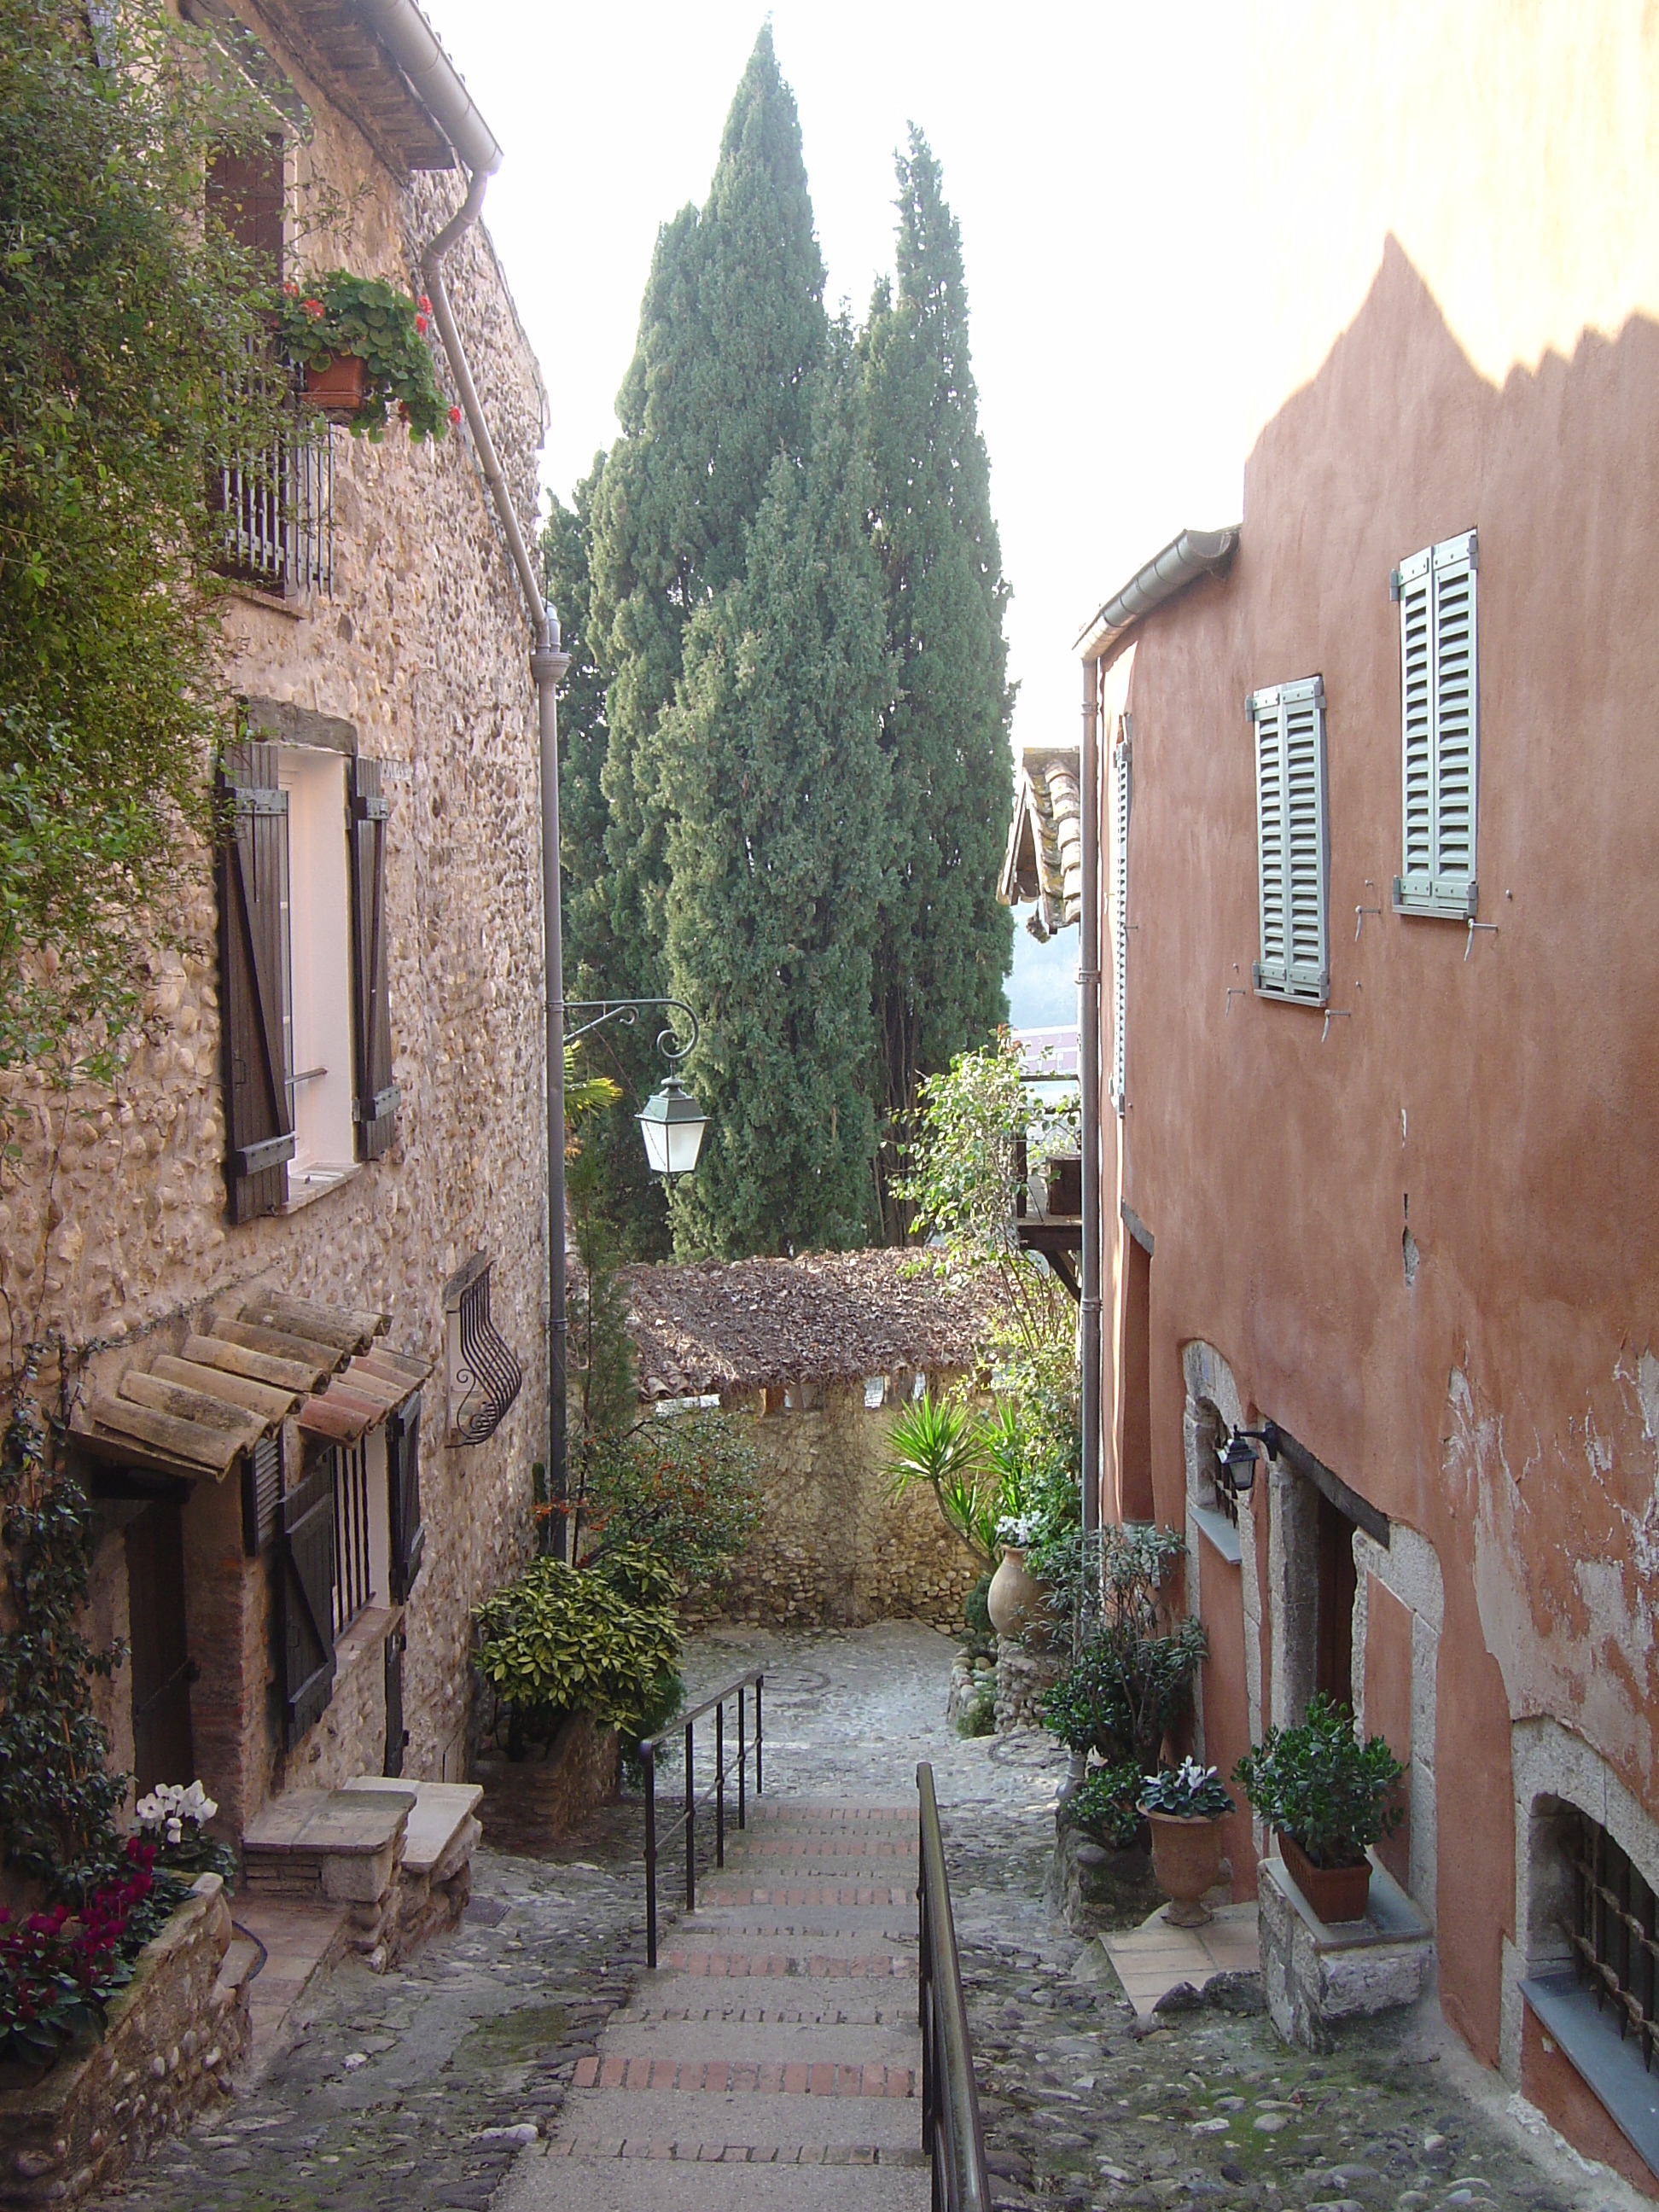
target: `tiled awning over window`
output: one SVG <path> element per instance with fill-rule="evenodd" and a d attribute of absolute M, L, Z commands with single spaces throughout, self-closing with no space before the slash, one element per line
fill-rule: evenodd
<path fill-rule="evenodd" d="M 308 1300 L 262 1294 L 227 1303 L 207 1316 L 176 1354 L 162 1353 L 127 1368 L 112 1389 L 95 1390 L 76 1414 L 72 1430 L 76 1443 L 100 1458 L 222 1480 L 240 1455 L 294 1416 L 305 1431 L 335 1441 L 354 1441 L 419 1387 L 433 1363 L 389 1350 L 381 1342 L 391 1316 L 380 1311 L 348 1310 Z"/>

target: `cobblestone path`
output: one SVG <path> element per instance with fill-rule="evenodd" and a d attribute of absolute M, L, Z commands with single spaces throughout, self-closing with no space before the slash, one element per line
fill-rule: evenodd
<path fill-rule="evenodd" d="M 1631 2211 L 1640 2199 L 1527 2129 L 1501 2084 L 1476 2067 L 1426 2007 L 1403 2026 L 1382 2022 L 1323 2058 L 1285 2050 L 1265 2020 L 1203 2008 L 1141 2033 L 1099 1949 L 1066 1929 L 1042 1903 L 1062 1757 L 1040 1733 L 963 1741 L 943 1719 L 952 1647 L 919 1625 L 797 1638 L 725 1632 L 698 1638 L 686 1657 L 693 1697 L 753 1662 L 766 1666 L 767 1817 L 800 1815 L 811 1802 L 912 1804 L 916 1759 L 934 1764 L 998 2212 L 1091 2212 L 1098 2206 L 1289 2208 L 1291 2212 Z M 709 1949 L 708 1917 L 664 1929 L 684 2016 L 644 1978 L 638 1802 L 611 1808 L 563 1850 L 538 1858 L 480 1852 L 474 1902 L 459 1932 L 384 1979 L 345 1966 L 313 1998 L 293 2051 L 185 2140 L 166 2144 L 131 2179 L 123 2212 L 672 2212 L 660 2161 L 550 2155 L 591 2097 L 637 2097 L 641 2118 L 656 2090 L 601 2089 L 601 2064 L 652 2032 L 653 2058 L 702 2073 L 675 2086 L 676 2105 L 811 2107 L 813 2095 L 760 2085 L 756 2027 L 785 2032 L 817 2007 L 824 1984 L 807 1972 L 744 1978 L 727 1994 L 684 1961 Z M 888 1935 L 858 1954 L 903 1961 L 898 1975 L 839 1984 L 862 2070 L 844 2108 L 895 2114 L 892 2150 L 916 2142 L 915 2104 L 896 2080 L 914 2010 L 912 1912 L 890 1896 L 873 1914 Z M 836 2212 L 845 2179 L 818 2166 L 713 2164 L 699 2212 Z M 861 2177 L 879 2212 L 915 2201 L 926 2172 L 896 2163 Z M 888 2142 L 887 2118 L 879 2129 L 750 2132 L 757 2143 Z M 728 1867 L 726 1887 L 770 1889 L 774 1858 Z M 766 1951 L 808 1961 L 831 1950 L 780 1932 Z M 755 2064 L 756 2087 L 720 2087 L 708 2068 Z M 862 2068 L 891 2068 L 893 2094 L 866 2098 Z M 872 2054 L 864 2041 L 890 2025 L 895 2042 Z"/>

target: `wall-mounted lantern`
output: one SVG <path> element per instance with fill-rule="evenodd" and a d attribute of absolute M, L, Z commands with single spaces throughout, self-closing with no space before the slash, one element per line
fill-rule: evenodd
<path fill-rule="evenodd" d="M 696 1099 L 675 1078 L 670 1077 L 636 1118 L 641 1131 L 651 1172 L 665 1178 L 671 1187 L 678 1177 L 695 1171 L 707 1120 Z"/>
<path fill-rule="evenodd" d="M 1279 1433 L 1274 1422 L 1267 1420 L 1260 1431 L 1233 1430 L 1224 1447 L 1218 1447 L 1216 1455 L 1220 1468 L 1220 1480 L 1234 1498 L 1249 1492 L 1253 1486 L 1257 1457 L 1255 1447 L 1258 1442 L 1264 1445 L 1270 1462 L 1279 1456 Z"/>

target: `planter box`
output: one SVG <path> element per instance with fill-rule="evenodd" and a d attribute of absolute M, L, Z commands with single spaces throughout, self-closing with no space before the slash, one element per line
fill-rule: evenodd
<path fill-rule="evenodd" d="M 200 1876 L 189 1896 L 139 1956 L 132 1980 L 109 2006 L 105 2037 L 88 2050 L 68 2053 L 33 2082 L 0 2092 L 0 2205 L 71 2207 L 112 2186 L 155 2138 L 185 2124 L 198 2109 L 230 2087 L 231 2069 L 245 2049 L 249 2028 L 246 1984 L 225 1962 L 232 1941 L 231 1915 L 218 1875 Z"/>
<path fill-rule="evenodd" d="M 1280 1858 L 1270 1857 L 1258 1863 L 1258 1922 L 1263 1988 L 1275 2027 L 1287 2040 L 1311 2049 L 1328 2049 L 1340 2022 L 1412 2004 L 1421 1992 L 1435 1957 L 1432 1931 L 1419 1909 L 1373 1858 L 1370 1895 L 1365 1920 L 1333 1925 L 1319 1919 Z"/>
<path fill-rule="evenodd" d="M 1357 1866 L 1333 1869 L 1316 1867 L 1293 1838 L 1280 1832 L 1278 1836 L 1284 1861 L 1302 1894 L 1322 1922 L 1331 1926 L 1365 1920 L 1371 1872 L 1369 1858 Z"/>
<path fill-rule="evenodd" d="M 347 355 L 332 356 L 325 368 L 316 371 L 307 365 L 304 371 L 307 398 L 312 404 L 333 419 L 348 420 L 356 414 L 366 396 L 368 376 L 366 362 L 359 356 Z"/>

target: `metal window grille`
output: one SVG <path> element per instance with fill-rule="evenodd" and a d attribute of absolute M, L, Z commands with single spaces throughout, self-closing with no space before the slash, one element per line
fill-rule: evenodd
<path fill-rule="evenodd" d="M 334 1570 L 332 1604 L 334 1633 L 337 1638 L 369 1604 L 373 1595 L 370 1557 L 368 1477 L 366 1439 L 361 1437 L 355 1443 L 334 1445 Z"/>
<path fill-rule="evenodd" d="M 218 566 L 222 573 L 280 593 L 332 592 L 332 446 L 329 422 L 300 401 L 296 373 L 275 362 L 251 356 L 246 374 L 250 388 L 284 395 L 285 426 L 274 444 L 260 451 L 240 452 L 227 457 L 210 483 L 210 501 L 223 524 Z"/>
<path fill-rule="evenodd" d="M 1656 1977 L 1659 1964 L 1659 1934 L 1656 1930 L 1656 1895 L 1624 1851 L 1603 1827 L 1580 1813 L 1570 1852 L 1576 1891 L 1574 1925 L 1566 1930 L 1581 1978 L 1594 1990 L 1599 2008 L 1608 2007 L 1617 2020 L 1621 2041 L 1629 2034 L 1638 2039 L 1645 2069 L 1650 2069 L 1659 2031 L 1656 2011 Z"/>
<path fill-rule="evenodd" d="M 518 1396 L 524 1374 L 516 1356 L 491 1325 L 489 1299 L 490 1261 L 485 1255 L 475 1254 L 444 1287 L 451 1442 L 465 1445 L 480 1444 L 490 1436 Z"/>
<path fill-rule="evenodd" d="M 1213 1507 L 1236 1530 L 1239 1526 L 1239 1511 L 1237 1494 L 1225 1481 L 1216 1481 L 1213 1485 Z"/>

